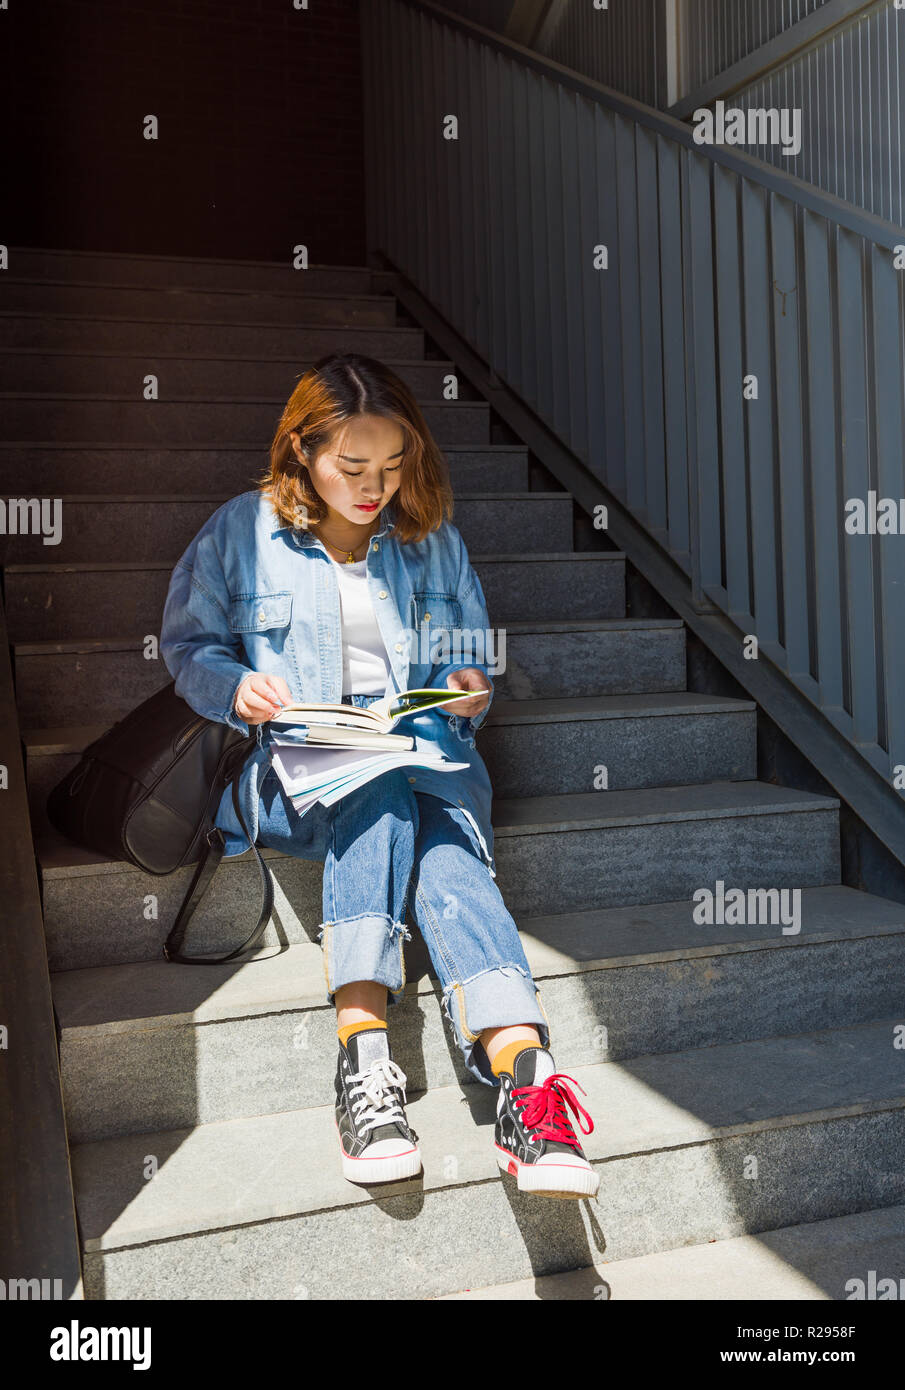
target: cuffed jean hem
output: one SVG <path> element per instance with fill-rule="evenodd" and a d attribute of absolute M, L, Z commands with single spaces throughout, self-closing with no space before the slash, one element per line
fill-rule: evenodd
<path fill-rule="evenodd" d="M 318 929 L 318 939 L 323 948 L 323 960 L 328 1003 L 333 1004 L 336 990 L 344 985 L 358 981 L 371 981 L 387 986 L 389 1003 L 396 1004 L 402 1001 L 405 989 L 404 942 L 411 940 L 411 934 L 404 923 L 393 919 L 391 915 L 378 913 L 362 913 L 334 922 L 322 922 Z"/>
<path fill-rule="evenodd" d="M 536 1024 L 542 1045 L 548 1048 L 550 1041 L 549 1025 L 535 983 L 521 966 L 505 965 L 486 970 L 462 982 L 452 982 L 444 991 L 442 997 L 443 1012 L 451 1025 L 468 1071 L 478 1080 L 493 1086 L 499 1086 L 499 1078 L 493 1074 L 484 1048 L 477 1045 L 482 1032 L 487 1029 L 523 1024 Z"/>

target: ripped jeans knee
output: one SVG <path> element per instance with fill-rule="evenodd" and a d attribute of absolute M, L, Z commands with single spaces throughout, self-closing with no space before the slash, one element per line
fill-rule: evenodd
<path fill-rule="evenodd" d="M 336 990 L 347 984 L 359 981 L 372 981 L 386 986 L 390 1004 L 401 1003 L 405 989 L 404 943 L 411 940 L 411 935 L 404 922 L 395 920 L 387 913 L 366 912 L 334 922 L 321 922 L 317 935 L 323 949 L 323 961 L 328 1003 L 333 1004 Z"/>

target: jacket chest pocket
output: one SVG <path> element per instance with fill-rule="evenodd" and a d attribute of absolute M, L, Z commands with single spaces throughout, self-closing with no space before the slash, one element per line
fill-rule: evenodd
<path fill-rule="evenodd" d="M 231 600 L 228 619 L 230 630 L 238 634 L 272 634 L 277 640 L 277 645 L 281 645 L 291 622 L 293 594 L 289 591 L 253 595 L 239 596 Z"/>
<path fill-rule="evenodd" d="M 410 605 L 410 623 L 415 639 L 415 650 L 414 659 L 416 664 L 433 665 L 445 665 L 450 661 L 456 633 L 462 629 L 462 611 L 460 603 L 454 594 L 441 591 L 422 591 L 413 592 Z"/>

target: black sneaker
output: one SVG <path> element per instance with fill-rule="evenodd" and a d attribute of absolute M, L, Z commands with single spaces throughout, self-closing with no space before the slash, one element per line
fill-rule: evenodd
<path fill-rule="evenodd" d="M 590 1125 L 583 1133 L 593 1133 L 593 1121 L 564 1082 L 571 1081 L 584 1092 L 574 1079 L 556 1071 L 550 1051 L 540 1048 L 525 1048 L 516 1055 L 512 1074 L 501 1072 L 495 1131 L 495 1148 L 499 1168 L 516 1176 L 519 1190 L 545 1196 L 577 1199 L 597 1195 L 599 1177 L 584 1155 L 567 1111 L 567 1105 L 580 1121 L 583 1114 Z"/>
<path fill-rule="evenodd" d="M 408 1125 L 404 1110 L 406 1077 L 391 1057 L 386 1029 L 362 1029 L 351 1035 L 347 1047 L 340 1043 L 336 1082 L 335 1121 L 341 1143 L 343 1175 L 350 1181 L 368 1184 L 415 1176 L 422 1168 L 416 1133 Z"/>

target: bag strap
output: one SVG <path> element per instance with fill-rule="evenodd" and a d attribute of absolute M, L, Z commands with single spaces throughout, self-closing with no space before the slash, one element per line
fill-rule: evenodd
<path fill-rule="evenodd" d="M 191 883 L 163 948 L 163 954 L 168 961 L 190 964 L 219 964 L 229 962 L 255 946 L 263 934 L 272 914 L 274 899 L 273 881 L 270 871 L 257 846 L 252 840 L 239 803 L 238 785 L 242 766 L 241 762 L 230 778 L 233 805 L 239 824 L 249 841 L 260 874 L 262 898 L 259 918 L 250 936 L 239 946 L 227 954 L 219 956 L 186 956 L 181 950 L 188 924 L 207 891 L 214 875 L 222 860 L 225 848 L 225 839 L 219 827 L 214 827 L 205 834 L 206 847 L 198 863 Z"/>

